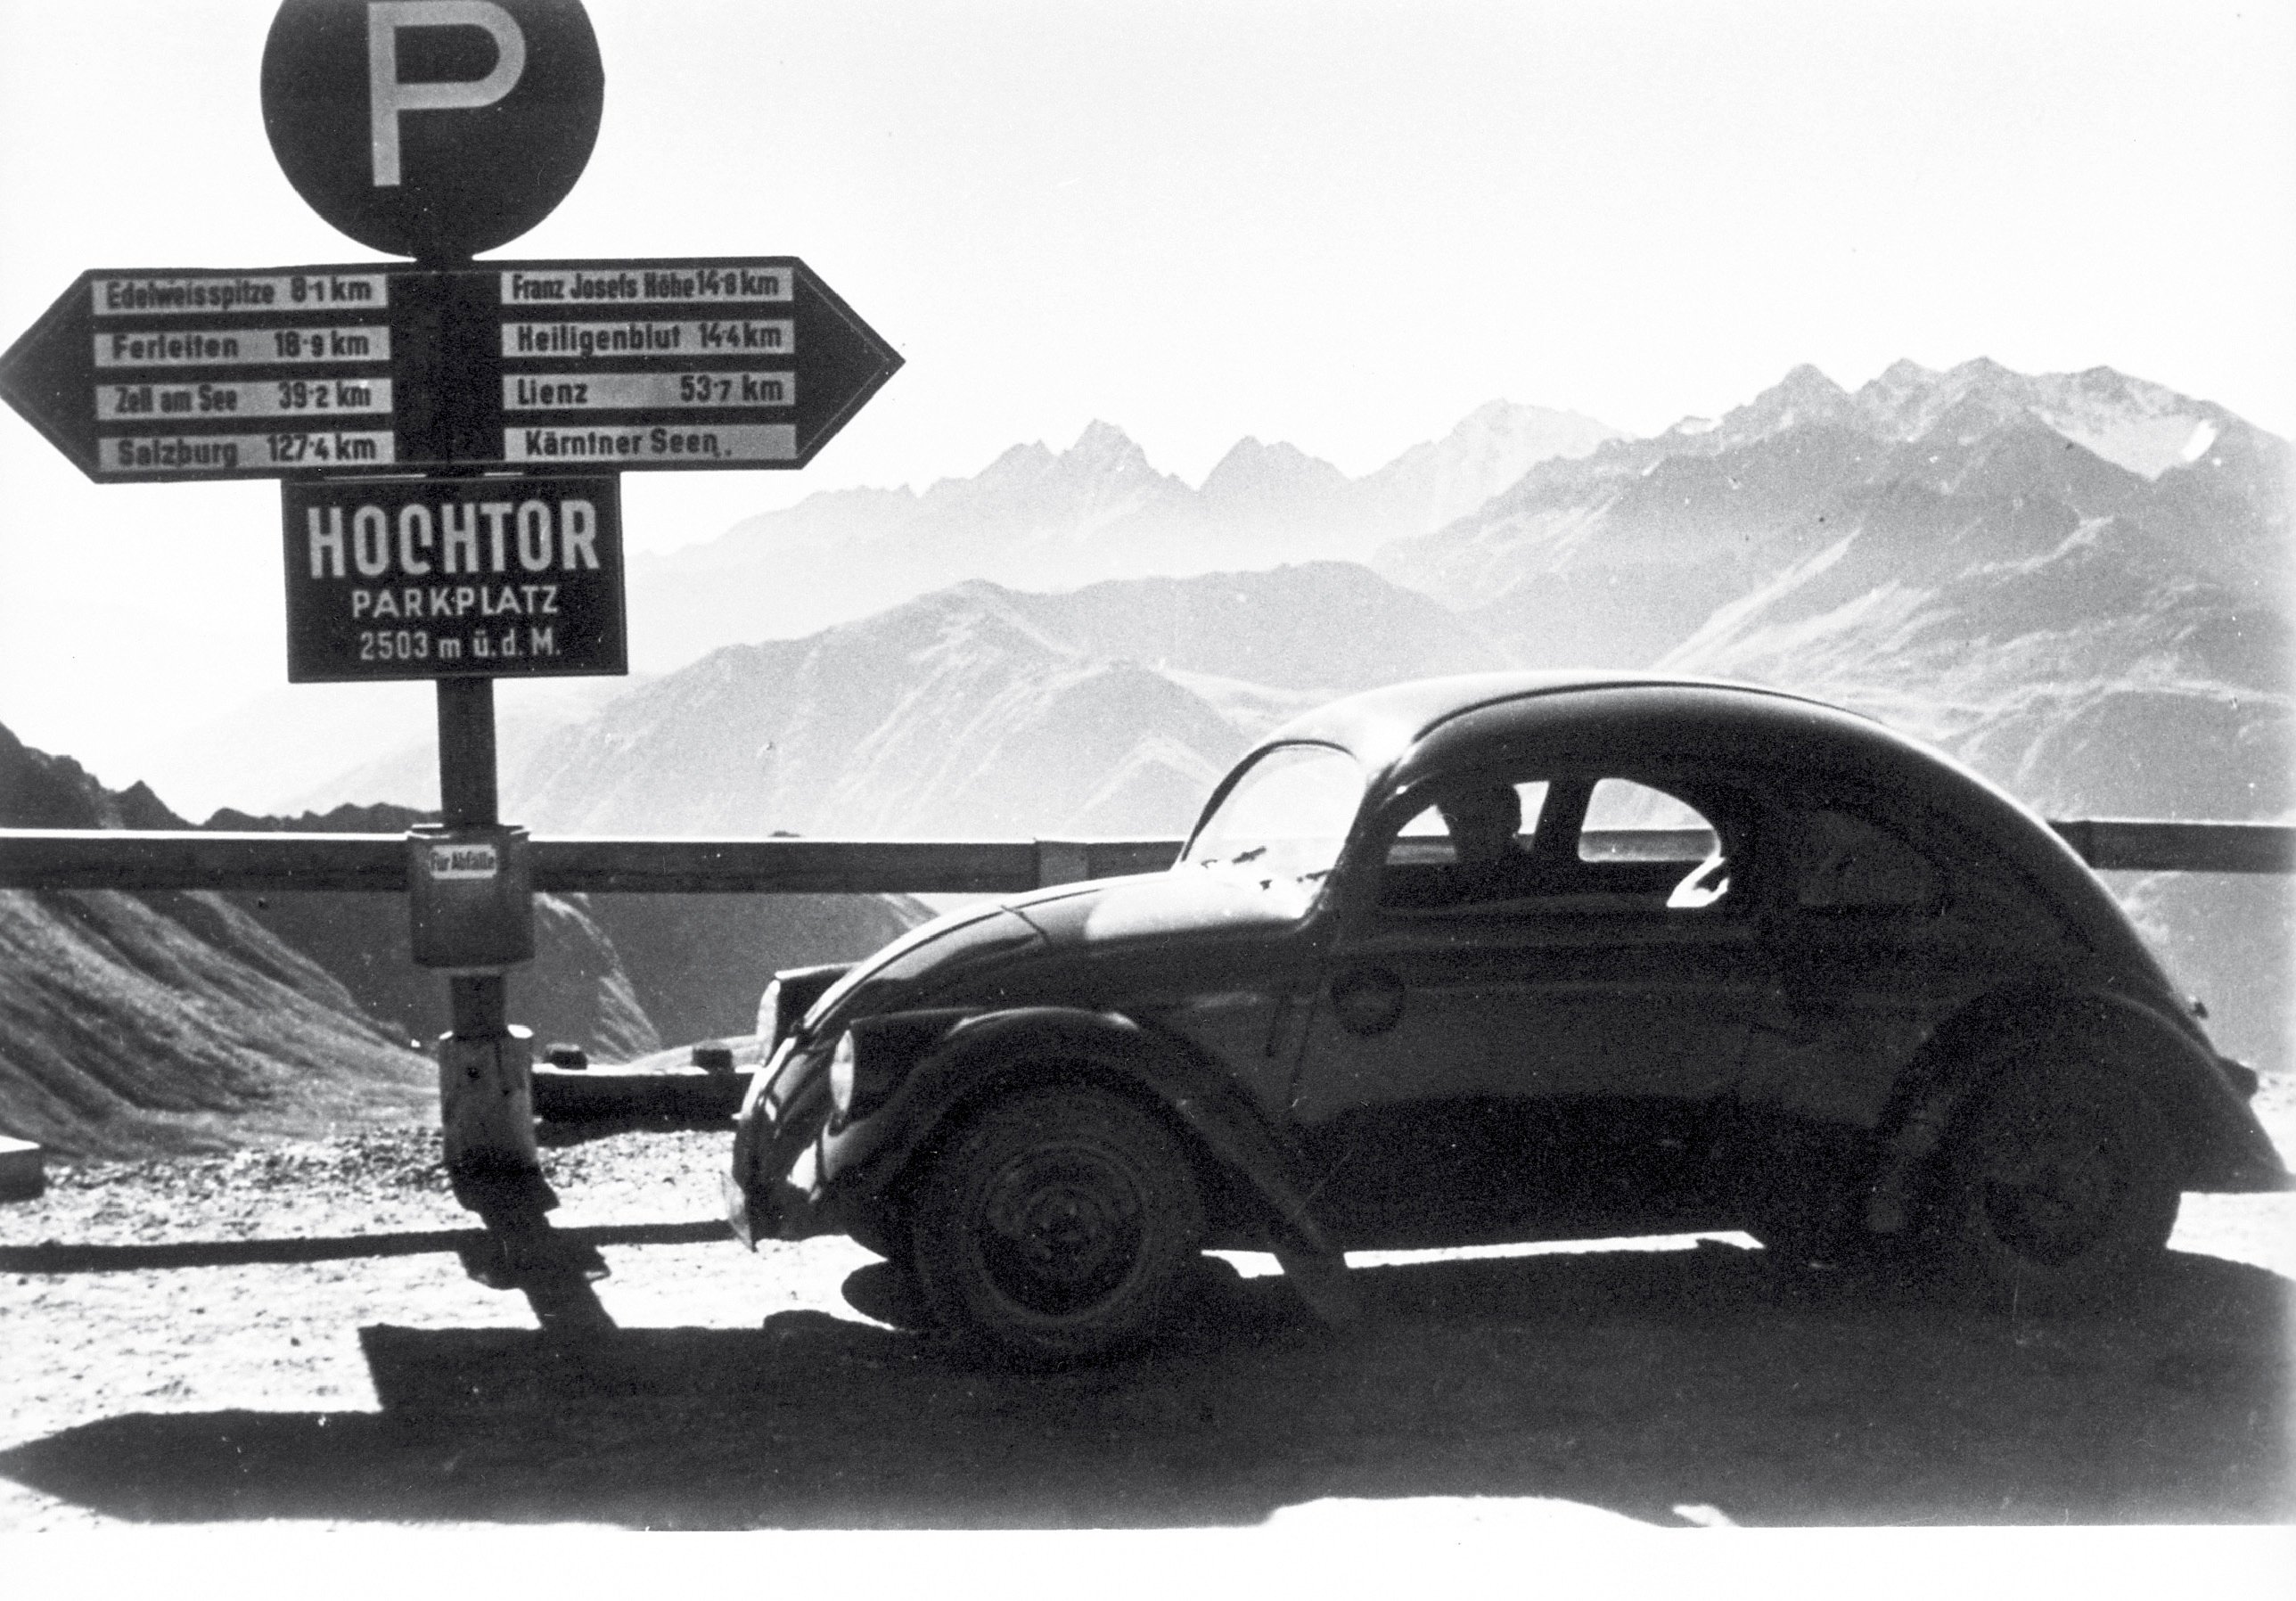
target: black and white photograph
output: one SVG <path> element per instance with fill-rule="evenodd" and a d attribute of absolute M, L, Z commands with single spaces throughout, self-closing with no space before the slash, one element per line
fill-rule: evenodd
<path fill-rule="evenodd" d="M 2296 1523 L 2296 4 L 1582 0 L 0 0 L 0 1532 L 197 1531 L 255 1554 L 307 1532 L 755 1531 L 722 1570 L 767 1586 L 939 1582 L 1002 1595 L 1616 1582 L 1767 1572 L 1763 1593 L 2255 1592 Z M 553 1536 L 547 1588 L 670 1588 L 619 1546 L 594 1567 Z"/>

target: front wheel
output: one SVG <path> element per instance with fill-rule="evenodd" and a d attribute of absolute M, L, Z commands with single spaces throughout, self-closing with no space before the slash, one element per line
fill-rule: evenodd
<path fill-rule="evenodd" d="M 966 1126 L 929 1173 L 914 1211 L 912 1241 L 918 1284 L 937 1323 L 1031 1360 L 1061 1361 L 1101 1355 L 1140 1342 L 1160 1319 L 1201 1245 L 1204 1218 L 1192 1165 L 1174 1137 L 1155 1119 L 1118 1096 L 1088 1085 L 1062 1085 L 1020 1091 L 992 1103 Z"/>
<path fill-rule="evenodd" d="M 1949 1284 L 1977 1301 L 2010 1310 L 2054 1310 L 2108 1299 L 2158 1262 L 2175 1224 L 2180 1196 L 2169 1138 L 2150 1101 L 2111 1068 L 2101 1065 L 2087 1072 L 2060 1065 L 2026 1071 L 2014 1067 L 1980 1091 L 1949 1144 L 1929 1234 L 1933 1260 Z"/>

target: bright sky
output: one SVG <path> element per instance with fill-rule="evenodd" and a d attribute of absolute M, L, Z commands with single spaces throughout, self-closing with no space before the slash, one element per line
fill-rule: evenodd
<path fill-rule="evenodd" d="M 804 473 L 639 474 L 624 497 L 632 547 L 665 550 L 817 489 L 969 475 L 1015 441 L 1066 445 L 1095 416 L 1125 426 L 1159 466 L 1196 481 L 1241 435 L 1283 439 L 1362 473 L 1496 396 L 1580 411 L 1638 433 L 1737 404 L 1805 360 L 1854 387 L 1900 356 L 1939 366 L 1982 354 L 2027 372 L 2108 365 L 2221 403 L 2284 436 L 2296 426 L 2296 4 L 2154 4 L 1349 3 L 1345 0 L 887 4 L 854 0 L 590 0 L 608 74 L 604 125 L 587 176 L 554 215 L 497 257 L 800 254 L 905 355 L 909 364 Z M 12 340 L 87 267 L 250 267 L 371 259 L 302 205 L 270 156 L 257 95 L 268 0 L 0 0 L 0 341 Z M 275 486 L 93 486 L 14 415 L 0 414 L 0 721 L 126 784 L 143 751 L 284 680 Z M 347 692 L 308 687 L 316 717 L 347 714 Z"/>

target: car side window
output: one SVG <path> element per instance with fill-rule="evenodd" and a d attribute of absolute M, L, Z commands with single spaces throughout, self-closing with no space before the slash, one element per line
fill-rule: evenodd
<path fill-rule="evenodd" d="M 1441 911 L 1514 899 L 1529 891 L 1541 828 L 1548 817 L 1551 784 L 1546 780 L 1514 782 L 1488 777 L 1462 780 L 1439 790 L 1434 800 L 1407 819 L 1386 848 L 1379 902 L 1383 910 Z"/>
<path fill-rule="evenodd" d="M 1594 785 L 1578 836 L 1578 855 L 1582 862 L 1699 862 L 1719 853 L 1719 836 L 1706 817 L 1690 804 L 1666 792 L 1625 778 L 1603 777 Z"/>
<path fill-rule="evenodd" d="M 1450 866 L 1462 860 L 1461 841 L 1454 836 L 1452 825 L 1441 806 L 1430 804 L 1406 821 L 1390 845 L 1385 858 L 1389 865 Z M 1513 850 L 1526 853 L 1531 849 L 1548 792 L 1549 784 L 1542 780 L 1510 785 L 1515 796 L 1516 821 L 1512 832 Z M 1461 816 L 1455 807 L 1452 817 Z"/>
<path fill-rule="evenodd" d="M 1718 902 L 1729 892 L 1728 869 L 1715 825 L 1692 804 L 1663 791 L 1621 778 L 1570 777 L 1508 786 L 1491 782 L 1447 791 L 1403 825 L 1388 847 L 1379 899 L 1382 910 L 1405 914 L 1464 912 L 1514 915 L 1647 914 L 1697 911 Z"/>
<path fill-rule="evenodd" d="M 1926 909 L 1938 905 L 1945 880 L 1937 867 L 1908 844 L 1879 826 L 1839 809 L 1819 809 L 1800 814 L 1788 868 L 1795 904 L 1804 909 L 1825 911 Z"/>
<path fill-rule="evenodd" d="M 1720 831 L 1699 809 L 1679 796 L 1650 784 L 1619 776 L 1604 776 L 1593 784 L 1575 849 L 1588 893 L 1603 897 L 1607 908 L 1630 912 L 1660 908 L 1671 913 L 1700 912 L 1724 900 L 1732 887 Z"/>

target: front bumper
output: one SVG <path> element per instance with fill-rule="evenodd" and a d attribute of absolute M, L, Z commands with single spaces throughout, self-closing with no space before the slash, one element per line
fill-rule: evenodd
<path fill-rule="evenodd" d="M 737 1237 L 753 1250 L 760 1239 L 796 1240 L 845 1231 L 835 1218 L 818 1178 L 818 1158 L 815 1145 L 807 1142 L 785 1172 L 775 1175 L 763 1169 L 755 1169 L 746 1183 L 739 1173 L 729 1172 L 722 1181 L 729 1223 Z"/>
<path fill-rule="evenodd" d="M 735 1174 L 726 1174 L 726 1222 L 732 1224 L 735 1237 L 756 1251 L 758 1240 L 808 1240 L 818 1234 L 843 1234 L 816 1176 L 821 1165 L 809 1143 L 783 1175 L 755 1174 L 747 1184 Z"/>
<path fill-rule="evenodd" d="M 817 1097 L 800 1096 L 786 1109 L 778 1108 L 767 1088 L 771 1073 L 761 1072 L 737 1119 L 732 1162 L 721 1183 L 729 1222 L 735 1236 L 753 1249 L 760 1239 L 800 1239 L 840 1231 L 825 1205 L 818 1147 L 827 1107 L 811 1108 L 806 1103 Z"/>

